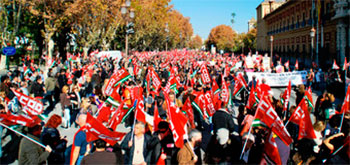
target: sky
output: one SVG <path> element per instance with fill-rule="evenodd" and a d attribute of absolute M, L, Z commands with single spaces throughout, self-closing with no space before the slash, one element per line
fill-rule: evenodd
<path fill-rule="evenodd" d="M 175 9 L 179 11 L 186 17 L 190 17 L 190 21 L 194 30 L 194 34 L 198 34 L 204 40 L 206 40 L 210 32 L 210 30 L 216 26 L 223 24 L 228 25 L 232 27 L 231 21 L 231 13 L 235 12 L 235 22 L 233 26 L 234 30 L 239 33 L 243 32 L 247 32 L 248 28 L 248 22 L 253 16 L 256 20 L 256 7 L 264 0 L 172 0 L 171 3 Z"/>

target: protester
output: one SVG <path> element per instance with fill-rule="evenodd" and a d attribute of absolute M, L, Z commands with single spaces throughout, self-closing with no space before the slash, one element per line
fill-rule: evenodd
<path fill-rule="evenodd" d="M 80 128 L 76 133 L 74 136 L 74 140 L 72 145 L 72 149 L 70 157 L 70 164 L 77 164 L 77 165 L 81 164 L 81 162 L 84 156 L 85 156 L 90 152 L 91 148 L 89 143 L 87 142 L 86 137 L 86 133 L 84 129 L 85 127 L 87 114 L 81 114 L 77 116 L 77 123 L 80 127 Z"/>
<path fill-rule="evenodd" d="M 180 165 L 184 165 L 195 164 L 198 160 L 199 162 L 198 157 L 195 153 L 194 148 L 198 146 L 199 146 L 200 143 L 202 139 L 202 133 L 197 130 L 192 130 L 189 134 L 189 141 L 186 143 L 184 145 L 179 151 L 177 157 L 178 162 Z"/>
<path fill-rule="evenodd" d="M 48 158 L 48 163 L 51 164 L 64 164 L 64 155 L 66 148 L 67 141 L 66 139 L 61 137 L 59 132 L 56 128 L 61 124 L 62 120 L 62 119 L 59 115 L 55 114 L 54 115 L 50 117 L 50 118 L 45 125 L 42 133 L 40 138 L 44 145 L 48 145 L 52 148 L 52 152 Z"/>
<path fill-rule="evenodd" d="M 105 57 L 97 58 L 93 55 L 67 54 L 68 61 L 61 61 L 60 58 L 45 59 L 52 62 L 46 67 L 38 66 L 26 59 L 22 69 L 11 70 L 1 77 L 0 90 L 1 109 L 0 121 L 16 129 L 7 131 L 2 137 L 3 147 L 1 162 L 5 164 L 11 163 L 18 158 L 17 150 L 21 137 L 35 135 L 37 143 L 29 143 L 38 148 L 43 156 L 35 161 L 63 164 L 67 141 L 61 136 L 69 131 L 75 131 L 72 147 L 70 159 L 70 164 L 123 164 L 243 164 L 247 164 L 338 163 L 348 162 L 347 151 L 349 147 L 348 136 L 349 115 L 347 98 L 342 102 L 343 97 L 338 97 L 345 92 L 337 86 L 344 86 L 343 71 L 334 69 L 324 73 L 327 77 L 326 92 L 316 95 L 322 91 L 322 72 L 314 65 L 315 73 L 310 69 L 307 78 L 300 83 L 295 79 L 291 79 L 291 86 L 298 86 L 294 92 L 289 92 L 290 86 L 277 97 L 273 94 L 283 87 L 275 88 L 274 80 L 268 78 L 279 73 L 280 83 L 287 82 L 284 78 L 291 73 L 288 68 L 284 74 L 282 63 L 277 60 L 277 66 L 273 67 L 255 59 L 253 70 L 244 64 L 245 55 L 222 55 L 188 50 L 165 52 L 132 52 L 129 57 L 123 56 L 118 60 Z M 51 118 L 46 122 L 43 132 L 31 130 L 27 136 L 25 130 L 46 121 L 45 114 Z M 38 143 L 49 146 L 53 149 L 49 156 Z M 80 128 L 69 127 L 74 120 Z M 20 156 L 21 162 L 26 162 L 28 158 Z M 300 76 L 301 72 L 293 72 L 293 76 Z M 57 128 L 61 123 L 66 129 Z M 24 132 L 18 136 L 14 131 Z M 26 150 L 21 146 L 21 155 Z M 43 73 L 48 70 L 47 78 Z M 315 95 L 319 97 L 314 102 Z M 236 99 L 238 95 L 243 97 Z M 314 89 L 313 94 L 310 87 Z M 296 98 L 295 102 L 290 100 Z"/>
<path fill-rule="evenodd" d="M 50 146 L 48 145 L 47 144 L 44 150 L 40 145 L 34 143 L 26 138 L 22 138 L 19 148 L 19 152 L 18 163 L 21 164 L 45 164 L 46 161 L 50 154 L 52 150 Z M 38 142 L 41 142 L 39 138 L 40 134 L 41 134 L 42 126 L 40 125 L 35 125 L 35 126 L 28 128 L 28 137 Z"/>
<path fill-rule="evenodd" d="M 63 127 L 67 129 L 69 128 L 71 123 L 70 122 L 70 117 L 71 105 L 70 96 L 68 94 L 69 87 L 65 85 L 62 89 L 62 93 L 60 95 L 60 102 L 62 111 L 62 115 L 64 119 L 63 122 Z"/>
<path fill-rule="evenodd" d="M 150 148 L 148 148 L 149 142 L 151 138 L 148 134 L 145 134 L 145 124 L 142 122 L 137 121 L 135 124 L 133 132 L 128 133 L 125 137 L 121 144 L 122 149 L 126 151 L 124 155 L 124 162 L 127 164 L 148 164 L 150 163 L 151 153 Z"/>
<path fill-rule="evenodd" d="M 110 152 L 106 151 L 106 142 L 100 139 L 99 139 L 94 142 L 95 149 L 96 147 L 95 152 L 92 153 L 84 157 L 81 162 L 82 165 L 89 164 L 120 164 L 120 162 L 117 162 L 117 160 L 116 155 L 112 152 Z"/>

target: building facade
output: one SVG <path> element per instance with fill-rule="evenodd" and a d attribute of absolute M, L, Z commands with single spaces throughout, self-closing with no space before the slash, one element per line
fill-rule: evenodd
<path fill-rule="evenodd" d="M 350 5 L 349 1 L 345 0 L 321 0 L 317 1 L 307 0 L 290 0 L 282 2 L 277 2 L 269 0 L 263 2 L 256 8 L 257 12 L 257 51 L 270 53 L 272 46 L 274 57 L 281 56 L 283 61 L 290 60 L 293 64 L 296 59 L 306 66 L 310 66 L 314 62 L 321 66 L 330 66 L 335 58 L 338 64 L 342 67 L 345 57 L 349 57 L 350 37 L 349 17 L 350 13 L 349 9 Z"/>
<path fill-rule="evenodd" d="M 255 29 L 256 27 L 256 23 L 257 23 L 254 17 L 252 17 L 248 22 L 248 33 L 251 29 Z"/>

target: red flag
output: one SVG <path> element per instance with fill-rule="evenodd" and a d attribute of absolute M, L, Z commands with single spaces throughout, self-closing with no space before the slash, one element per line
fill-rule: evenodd
<path fill-rule="evenodd" d="M 19 101 L 22 106 L 24 112 L 25 112 L 29 115 L 38 115 L 42 113 L 44 108 L 43 104 L 40 101 L 26 95 L 20 92 L 13 90 L 12 90 L 13 92 L 17 97 Z"/>
<path fill-rule="evenodd" d="M 284 65 L 286 68 L 289 68 L 289 59 Z"/>
<path fill-rule="evenodd" d="M 299 131 L 298 140 L 305 138 L 315 139 L 316 137 L 311 121 L 309 114 L 309 112 L 307 109 L 308 107 L 305 101 L 306 101 L 305 98 L 303 98 L 296 109 L 291 116 L 289 120 L 294 123 L 299 125 Z"/>
<path fill-rule="evenodd" d="M 137 76 L 138 71 L 139 73 L 139 68 L 137 64 L 136 62 L 133 68 L 133 73 L 136 78 Z"/>
<path fill-rule="evenodd" d="M 164 152 L 162 150 L 162 152 L 156 164 L 157 165 L 165 165 L 165 159 L 162 158 L 162 154 L 163 156 L 164 154 L 166 159 L 166 156 Z"/>
<path fill-rule="evenodd" d="M 299 69 L 299 67 L 298 60 L 296 58 L 295 69 Z"/>
<path fill-rule="evenodd" d="M 10 126 L 13 125 L 21 125 L 29 127 L 32 127 L 36 125 L 41 122 L 41 119 L 37 116 L 30 116 L 23 114 L 13 114 L 9 112 L 6 114 L 0 114 L 0 122 L 5 124 L 6 125 Z"/>
<path fill-rule="evenodd" d="M 117 110 L 114 113 L 111 119 L 110 120 L 108 126 L 109 124 L 109 128 L 113 128 L 111 129 L 116 130 L 117 126 L 121 123 L 123 118 L 128 111 L 124 110 L 123 111 L 124 102 L 122 102 L 119 106 Z"/>
<path fill-rule="evenodd" d="M 110 131 L 109 129 L 105 127 L 102 123 L 97 120 L 89 113 L 87 113 L 86 126 L 85 124 L 86 130 L 86 140 L 89 142 L 99 139 L 101 139 L 112 145 L 112 146 L 119 141 L 124 137 L 125 133 L 115 132 Z"/>
<path fill-rule="evenodd" d="M 103 104 L 98 111 L 98 115 L 97 115 L 96 119 L 103 123 L 104 122 L 108 122 L 109 120 L 109 118 L 111 114 L 111 106 L 107 106 L 104 104 Z"/>
<path fill-rule="evenodd" d="M 336 60 L 334 60 L 334 62 L 332 66 L 332 70 L 333 69 L 337 70 L 341 68 L 336 64 Z"/>
<path fill-rule="evenodd" d="M 215 107 L 213 101 L 212 97 L 213 98 L 210 91 L 207 91 L 204 96 L 205 96 L 205 101 L 207 109 L 206 107 L 206 109 L 209 116 L 214 116 L 212 115 L 216 112 Z"/>
<path fill-rule="evenodd" d="M 130 76 L 128 72 L 124 68 L 122 69 L 117 71 L 117 73 L 113 74 L 110 78 L 105 88 L 104 92 L 106 96 L 110 96 L 112 93 L 117 83 L 118 85 L 122 83 L 127 80 Z"/>
<path fill-rule="evenodd" d="M 194 120 L 194 116 L 190 100 L 191 99 L 187 98 L 182 108 L 183 111 L 185 112 L 188 119 L 190 123 L 192 128 L 195 128 Z"/>
<path fill-rule="evenodd" d="M 269 101 L 266 96 L 263 96 L 260 100 L 260 102 L 256 111 L 255 118 L 253 122 L 253 126 L 261 125 L 266 126 L 269 128 L 272 128 L 272 130 L 276 135 L 280 137 L 280 138 L 285 144 L 289 145 L 292 143 L 292 139 L 283 123 Z"/>
<path fill-rule="evenodd" d="M 239 73 L 236 79 L 235 77 L 235 82 L 233 94 L 235 96 L 237 96 L 242 90 L 247 89 L 247 85 L 242 75 L 240 74 Z"/>
<path fill-rule="evenodd" d="M 309 105 L 313 110 L 314 108 L 313 101 L 311 87 L 309 87 L 307 91 L 306 90 L 305 94 L 306 102 L 307 100 Z"/>
<path fill-rule="evenodd" d="M 224 77 L 222 77 L 222 84 L 221 97 L 222 101 L 226 104 L 229 102 L 230 96 L 230 95 L 227 83 L 226 82 L 224 79 Z"/>
<path fill-rule="evenodd" d="M 350 113 L 350 84 L 347 89 L 347 92 L 342 106 L 341 111 L 341 112 L 337 114 Z"/>
<path fill-rule="evenodd" d="M 162 120 L 159 115 L 157 103 L 157 101 L 155 101 L 154 116 L 154 121 L 153 125 L 154 127 L 154 131 L 157 131 L 158 129 L 158 125 L 161 120 Z"/>
<path fill-rule="evenodd" d="M 249 95 L 248 101 L 246 107 L 247 109 L 251 109 L 258 103 L 256 97 L 257 97 L 255 93 L 254 85 L 253 84 Z"/>
<path fill-rule="evenodd" d="M 205 84 L 211 83 L 211 79 L 206 65 L 205 64 L 204 62 L 203 64 L 202 64 L 200 69 L 202 82 Z"/>
<path fill-rule="evenodd" d="M 343 66 L 343 70 L 347 70 L 348 65 L 346 57 L 345 58 Z"/>
<path fill-rule="evenodd" d="M 275 141 L 275 137 L 274 139 L 273 134 L 271 130 L 265 142 L 264 151 L 264 158 L 265 156 L 266 160 L 270 160 L 273 161 L 274 164 L 282 164 L 282 163 L 278 149 L 277 144 Z"/>
<path fill-rule="evenodd" d="M 187 119 L 185 115 L 184 115 L 174 103 L 169 103 L 171 102 L 168 95 L 165 92 L 164 96 L 167 103 L 168 112 L 169 116 L 170 128 L 172 132 L 174 141 L 175 142 L 175 146 L 179 148 L 182 148 L 184 143 L 184 135 L 187 135 L 186 128 Z"/>
<path fill-rule="evenodd" d="M 135 116 L 138 121 L 142 121 L 140 122 L 146 123 L 146 114 L 145 114 L 146 112 L 144 110 L 144 102 L 141 98 L 140 100 L 137 100 L 137 104 L 136 109 Z"/>
<path fill-rule="evenodd" d="M 224 73 L 224 77 L 228 77 L 229 73 L 230 73 L 230 69 L 226 63 Z"/>
<path fill-rule="evenodd" d="M 286 111 L 288 109 L 288 105 L 291 93 L 291 81 L 290 79 L 287 87 L 287 88 L 284 93 L 282 97 L 283 101 L 283 111 Z"/>
<path fill-rule="evenodd" d="M 159 92 L 159 90 L 161 87 L 161 82 L 158 75 L 157 74 L 152 67 L 150 73 L 152 74 L 150 75 L 152 79 L 153 88 L 154 87 L 156 92 Z"/>
<path fill-rule="evenodd" d="M 213 79 L 212 84 L 212 89 L 211 90 L 213 95 L 215 95 L 219 93 L 220 91 L 220 89 L 215 79 Z"/>

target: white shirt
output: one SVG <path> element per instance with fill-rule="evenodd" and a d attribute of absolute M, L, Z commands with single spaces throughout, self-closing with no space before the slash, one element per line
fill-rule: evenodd
<path fill-rule="evenodd" d="M 144 140 L 144 135 L 143 135 L 140 137 L 134 136 L 134 151 L 133 155 L 132 164 L 142 164 L 140 163 L 144 162 L 143 150 Z"/>

